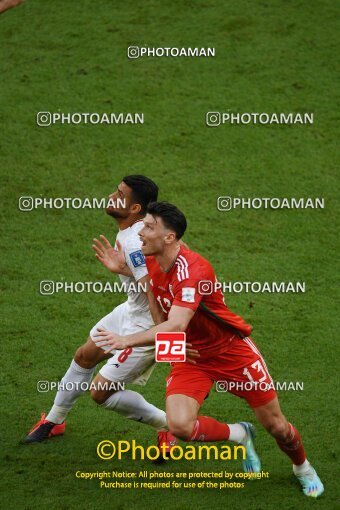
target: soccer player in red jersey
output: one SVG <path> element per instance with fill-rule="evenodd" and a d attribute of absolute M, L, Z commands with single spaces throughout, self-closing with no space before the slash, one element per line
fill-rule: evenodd
<path fill-rule="evenodd" d="M 301 484 L 305 495 L 315 497 L 321 495 L 324 490 L 322 482 L 307 459 L 299 432 L 283 415 L 265 362 L 259 350 L 250 337 L 251 327 L 239 316 L 230 311 L 224 302 L 223 293 L 215 287 L 216 277 L 211 264 L 200 255 L 178 243 L 186 229 L 186 218 L 174 205 L 160 202 L 149 205 L 142 229 L 139 234 L 142 241 L 142 250 L 146 258 L 152 290 L 165 316 L 164 322 L 147 331 L 123 337 L 102 329 L 95 341 L 101 346 L 118 349 L 153 344 L 156 332 L 186 331 L 187 340 L 200 354 L 196 364 L 182 363 L 173 363 L 171 372 L 167 378 L 166 399 L 166 411 L 169 430 L 174 435 L 188 441 L 234 441 L 245 445 L 247 454 L 245 469 L 250 472 L 260 472 L 261 466 L 253 445 L 253 426 L 248 423 L 228 424 L 219 422 L 211 417 L 199 416 L 199 410 L 214 382 L 221 381 L 230 385 L 230 392 L 246 400 L 253 409 L 258 420 L 275 439 L 279 447 L 293 461 L 293 470 Z M 200 286 L 211 285 L 211 293 L 203 295 Z"/>

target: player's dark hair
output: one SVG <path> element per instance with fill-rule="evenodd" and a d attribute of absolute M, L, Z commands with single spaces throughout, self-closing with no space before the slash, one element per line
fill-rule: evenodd
<path fill-rule="evenodd" d="M 151 202 L 147 208 L 147 213 L 151 214 L 154 217 L 160 217 L 162 220 L 166 228 L 173 230 L 176 234 L 176 238 L 179 239 L 182 237 L 187 227 L 187 221 L 184 215 L 175 205 L 165 202 Z"/>
<path fill-rule="evenodd" d="M 125 184 L 131 188 L 133 200 L 141 206 L 141 212 L 144 216 L 146 213 L 147 205 L 151 202 L 156 201 L 158 196 L 158 186 L 150 179 L 142 175 L 128 175 L 130 176 L 125 176 L 122 180 Z"/>

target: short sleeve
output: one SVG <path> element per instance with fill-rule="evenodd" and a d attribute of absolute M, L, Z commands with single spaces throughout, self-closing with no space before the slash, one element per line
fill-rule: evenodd
<path fill-rule="evenodd" d="M 176 306 L 180 306 L 192 309 L 194 312 L 197 309 L 202 299 L 202 295 L 200 295 L 199 290 L 199 283 L 200 279 L 189 278 L 185 280 L 176 282 L 173 288 L 174 299 L 172 304 Z"/>
<path fill-rule="evenodd" d="M 172 291 L 173 297 L 173 305 L 178 306 L 186 307 L 196 311 L 202 299 L 202 296 L 200 292 L 200 282 L 208 276 L 207 272 L 207 268 L 202 265 L 198 259 L 191 260 L 180 254 L 176 262 L 177 269 L 174 274 Z"/>
<path fill-rule="evenodd" d="M 147 270 L 145 258 L 142 252 L 141 247 L 141 243 L 139 239 L 135 239 L 135 240 L 128 242 L 124 248 L 126 262 L 132 273 L 136 281 L 140 280 L 142 278 L 148 274 L 148 270 Z"/>

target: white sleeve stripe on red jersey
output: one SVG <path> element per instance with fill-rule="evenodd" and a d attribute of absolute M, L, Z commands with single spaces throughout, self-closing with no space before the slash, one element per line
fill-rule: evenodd
<path fill-rule="evenodd" d="M 180 257 L 181 257 L 180 255 L 176 261 L 177 269 L 177 276 L 179 281 L 181 281 L 187 278 L 189 278 L 188 266 L 187 262 L 183 257 L 183 261 Z"/>
<path fill-rule="evenodd" d="M 188 263 L 186 259 L 183 255 L 179 255 L 179 257 L 178 257 L 184 264 L 186 268 L 187 270 L 188 268 Z"/>
<path fill-rule="evenodd" d="M 176 260 L 177 272 L 177 277 L 178 281 L 182 281 L 184 278 L 182 272 L 182 266 L 180 261 Z"/>
<path fill-rule="evenodd" d="M 182 279 L 190 278 L 189 277 L 188 266 L 188 263 L 186 259 L 181 255 L 179 255 L 177 260 L 182 264 L 182 268 L 181 273 Z"/>
<path fill-rule="evenodd" d="M 188 264 L 185 258 L 181 255 L 180 254 L 178 258 L 182 261 L 182 262 L 184 266 L 183 272 L 184 276 L 184 278 L 189 278 L 188 265 Z"/>

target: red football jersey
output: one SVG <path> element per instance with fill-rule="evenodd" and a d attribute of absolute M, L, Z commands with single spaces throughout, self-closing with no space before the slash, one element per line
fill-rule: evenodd
<path fill-rule="evenodd" d="M 224 297 L 222 292 L 213 288 L 211 294 L 202 295 L 202 281 L 210 281 L 212 288 L 217 280 L 213 269 L 209 262 L 200 255 L 181 246 L 173 267 L 166 273 L 161 270 L 159 264 L 153 256 L 146 257 L 146 263 L 149 274 L 152 291 L 158 303 L 167 316 L 172 305 L 187 307 L 194 310 L 195 314 L 191 320 L 186 331 L 187 337 L 187 342 L 192 344 L 201 354 L 202 358 L 206 359 L 217 355 L 228 350 L 233 338 L 249 336 L 252 328 L 239 316 L 230 311 L 224 301 Z"/>

